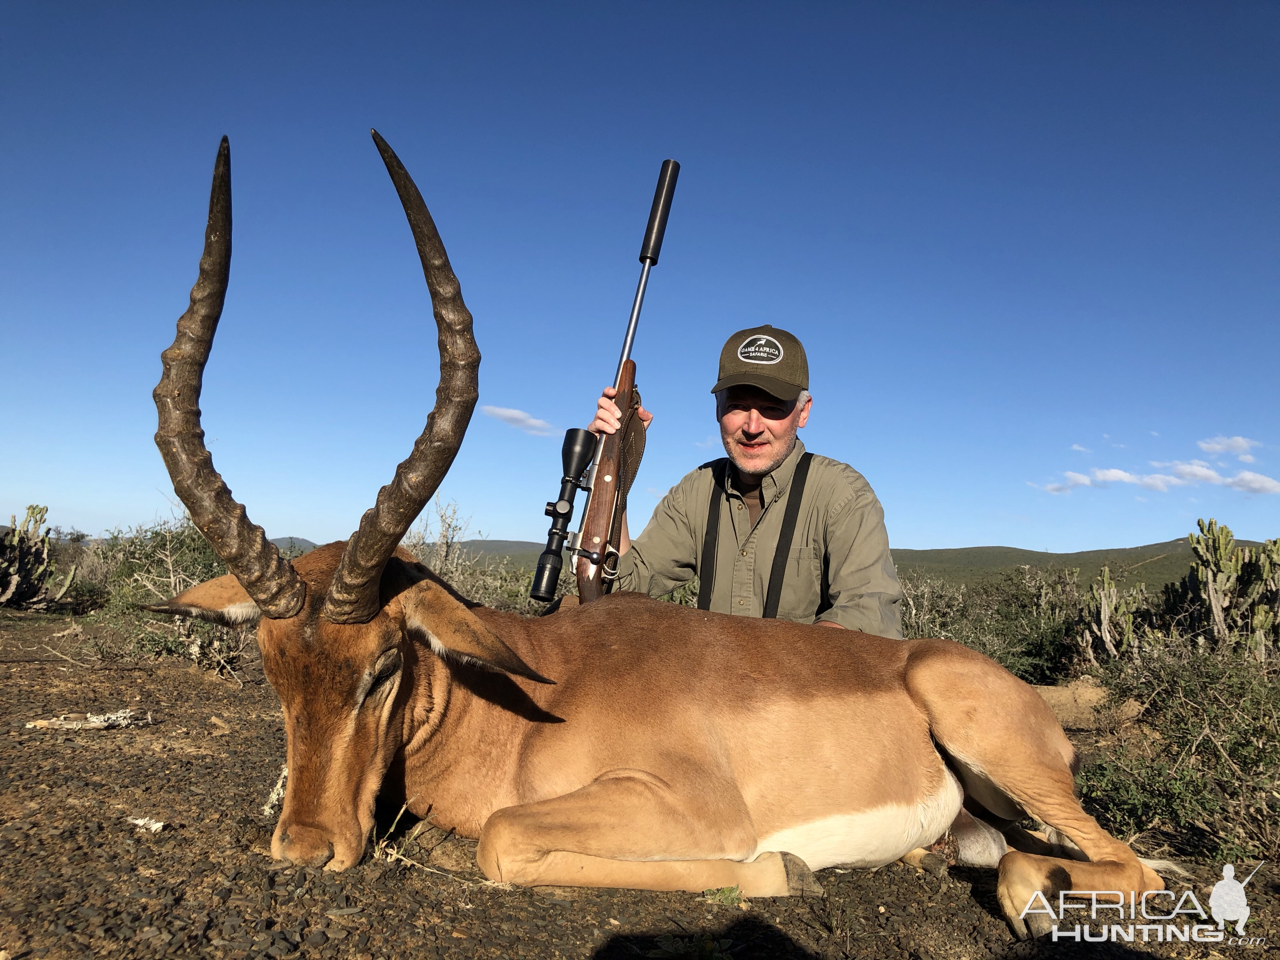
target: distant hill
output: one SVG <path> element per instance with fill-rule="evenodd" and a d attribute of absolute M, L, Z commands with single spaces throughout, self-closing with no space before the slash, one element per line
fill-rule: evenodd
<path fill-rule="evenodd" d="M 1179 581 L 1187 572 L 1193 555 L 1186 537 L 1175 540 L 1142 546 L 1067 553 L 1054 553 L 996 546 L 925 550 L 894 549 L 892 553 L 896 565 L 902 574 L 932 576 L 952 582 L 977 582 L 1000 576 L 1025 564 L 1040 568 L 1079 568 L 1081 583 L 1090 583 L 1106 564 L 1119 581 L 1131 585 L 1142 582 L 1155 589 L 1167 583 Z M 467 540 L 460 544 L 478 555 L 496 559 L 506 557 L 514 565 L 531 571 L 545 545 L 536 542 L 507 540 Z M 1257 545 L 1252 541 L 1239 540 L 1239 546 Z"/>
<path fill-rule="evenodd" d="M 1128 584 L 1143 582 L 1153 588 L 1178 580 L 1187 573 L 1191 557 L 1190 546 L 1185 539 L 1137 547 L 1060 554 L 997 546 L 926 550 L 892 550 L 895 563 L 902 574 L 934 577 L 951 582 L 974 583 L 1000 576 L 1026 564 L 1042 569 L 1078 568 L 1082 584 L 1091 582 L 1106 564 L 1117 579 Z"/>
<path fill-rule="evenodd" d="M 509 540 L 482 540 L 461 541 L 459 545 L 479 556 L 492 559 L 508 558 L 510 565 L 531 571 L 536 567 L 537 559 L 545 548 L 545 543 Z"/>
<path fill-rule="evenodd" d="M 308 552 L 318 545 L 308 539 L 297 537 L 279 537 L 273 538 L 269 541 L 284 552 L 294 556 Z"/>

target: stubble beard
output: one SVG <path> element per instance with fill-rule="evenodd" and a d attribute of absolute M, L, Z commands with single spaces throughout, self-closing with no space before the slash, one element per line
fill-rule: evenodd
<path fill-rule="evenodd" d="M 734 438 L 725 434 L 722 429 L 722 441 L 728 457 L 740 475 L 753 478 L 762 479 L 776 470 L 790 455 L 793 451 L 797 441 L 797 437 L 795 433 L 791 435 L 784 451 L 772 462 L 762 470 L 754 468 L 748 468 L 739 462 L 734 444 Z"/>

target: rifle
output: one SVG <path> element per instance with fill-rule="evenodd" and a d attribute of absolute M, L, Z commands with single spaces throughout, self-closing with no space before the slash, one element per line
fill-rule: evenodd
<path fill-rule="evenodd" d="M 628 492 L 643 454 L 644 428 L 635 414 L 641 400 L 635 386 L 636 365 L 630 356 L 651 268 L 657 264 L 680 167 L 676 160 L 663 161 L 639 258 L 642 268 L 615 377 L 615 401 L 621 413 L 621 427 L 616 433 L 595 438 L 585 428 L 568 429 L 562 448 L 563 475 L 558 500 L 547 503 L 545 514 L 553 519 L 546 548 L 540 555 L 530 594 L 533 599 L 546 602 L 553 599 L 563 563 L 562 555 L 567 540 L 574 561 L 580 602 L 587 602 L 601 597 L 615 578 L 619 556 L 617 545 Z M 578 489 L 589 491 L 582 524 L 576 536 L 568 533 L 575 495 Z"/>

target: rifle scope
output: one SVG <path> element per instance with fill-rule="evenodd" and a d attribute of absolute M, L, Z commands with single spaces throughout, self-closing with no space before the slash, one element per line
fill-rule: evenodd
<path fill-rule="evenodd" d="M 546 504 L 545 514 L 553 519 L 548 534 L 547 547 L 539 557 L 530 595 L 533 599 L 543 602 L 550 602 L 554 597 L 563 563 L 562 555 L 574 509 L 574 500 L 577 490 L 583 488 L 582 479 L 592 460 L 596 439 L 589 431 L 577 427 L 567 430 L 562 447 L 563 474 L 558 500 Z"/>

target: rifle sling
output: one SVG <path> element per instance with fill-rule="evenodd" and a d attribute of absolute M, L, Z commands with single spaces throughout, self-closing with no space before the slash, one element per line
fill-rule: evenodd
<path fill-rule="evenodd" d="M 793 540 L 812 456 L 807 451 L 798 461 L 788 494 L 788 499 L 775 551 L 763 613 L 763 618 L 776 618 L 781 596 L 786 564 Z M 709 611 L 714 586 L 717 544 L 721 502 L 727 497 L 725 490 L 728 459 L 718 461 L 712 470 L 713 484 L 699 570 L 700 582 L 697 607 Z"/>

